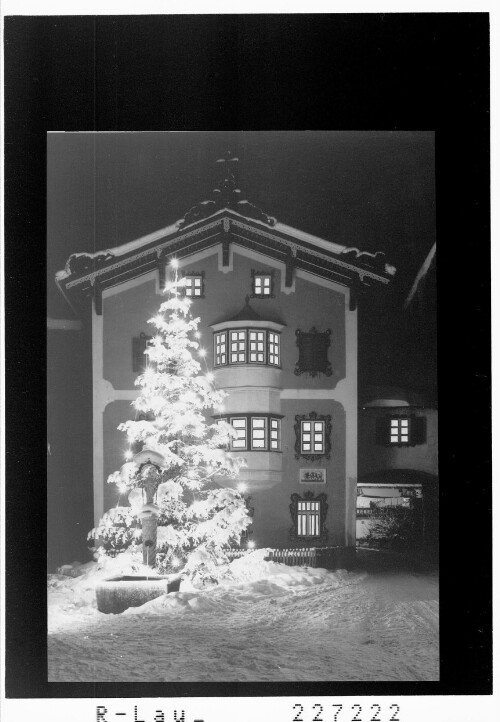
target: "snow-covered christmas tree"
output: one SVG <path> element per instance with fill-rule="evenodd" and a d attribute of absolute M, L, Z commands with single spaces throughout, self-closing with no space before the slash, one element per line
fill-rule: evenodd
<path fill-rule="evenodd" d="M 242 494 L 229 486 L 223 485 L 224 479 L 236 479 L 244 461 L 227 453 L 229 437 L 235 433 L 227 422 L 208 423 L 207 418 L 223 409 L 225 393 L 214 388 L 213 375 L 202 364 L 205 354 L 200 345 L 199 320 L 190 315 L 191 300 L 182 293 L 185 280 L 178 277 L 176 265 L 173 261 L 174 278 L 165 288 L 171 297 L 161 305 L 158 314 L 148 322 L 154 325 L 156 332 L 147 349 L 148 366 L 136 382 L 142 390 L 134 403 L 137 419 L 124 422 L 118 428 L 127 434 L 126 464 L 108 477 L 108 483 L 116 484 L 121 497 L 128 496 L 130 507 L 116 507 L 105 514 L 98 525 L 89 535 L 100 554 L 114 555 L 142 543 L 144 563 L 163 573 L 182 568 L 194 578 L 216 579 L 218 569 L 227 559 L 225 552 L 231 545 L 237 544 L 251 520 Z"/>

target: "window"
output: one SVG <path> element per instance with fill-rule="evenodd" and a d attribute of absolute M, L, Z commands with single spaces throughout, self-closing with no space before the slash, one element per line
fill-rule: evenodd
<path fill-rule="evenodd" d="M 139 336 L 132 339 L 132 369 L 134 373 L 140 373 L 144 372 L 148 365 L 148 356 L 144 353 L 151 339 L 151 337 L 141 332 Z"/>
<path fill-rule="evenodd" d="M 247 427 L 247 420 L 244 416 L 243 418 L 231 418 L 231 424 L 237 433 L 237 438 L 231 438 L 231 448 L 237 450 L 247 449 L 247 441 L 246 437 Z"/>
<path fill-rule="evenodd" d="M 230 331 L 230 363 L 245 363 L 246 359 L 246 330 L 237 330 L 233 331 Z"/>
<path fill-rule="evenodd" d="M 249 330 L 249 363 L 265 363 L 265 331 Z"/>
<path fill-rule="evenodd" d="M 267 275 L 259 275 L 254 277 L 254 291 L 255 295 L 268 296 L 271 294 L 271 276 Z"/>
<path fill-rule="evenodd" d="M 301 421 L 301 449 L 302 453 L 309 453 L 324 454 L 325 448 L 325 425 L 323 421 Z"/>
<path fill-rule="evenodd" d="M 270 423 L 270 446 L 271 450 L 279 450 L 280 446 L 280 420 L 271 418 Z"/>
<path fill-rule="evenodd" d="M 324 421 L 301 421 L 301 451 L 304 453 L 309 453 L 324 454 L 325 448 L 325 426 Z"/>
<path fill-rule="evenodd" d="M 229 446 L 231 450 L 274 451 L 280 451 L 281 441 L 281 419 L 268 414 L 243 414 L 236 416 L 224 416 L 217 419 L 218 423 L 226 422 L 231 424 L 237 433 L 237 437 L 231 439 Z"/>
<path fill-rule="evenodd" d="M 377 444 L 384 446 L 400 447 L 420 445 L 427 443 L 427 418 L 423 415 L 418 415 L 408 414 L 403 416 L 383 416 L 376 418 L 375 425 L 375 439 Z"/>
<path fill-rule="evenodd" d="M 265 271 L 256 271 L 252 270 L 252 298 L 273 298 L 273 279 L 274 271 L 267 272 Z"/>
<path fill-rule="evenodd" d="M 280 350 L 279 346 L 280 338 L 279 334 L 273 332 L 269 332 L 269 364 L 279 366 L 280 364 Z"/>
<path fill-rule="evenodd" d="M 254 364 L 266 364 L 280 367 L 280 334 L 266 330 L 254 329 L 231 329 L 214 333 L 214 366 L 245 363 Z"/>
<path fill-rule="evenodd" d="M 391 444 L 405 444 L 409 443 L 409 418 L 399 418 L 397 419 L 391 419 L 390 424 L 390 440 Z"/>
<path fill-rule="evenodd" d="M 292 527 L 290 530 L 290 536 L 293 541 L 300 542 L 309 539 L 315 543 L 320 542 L 325 543 L 328 538 L 328 531 L 325 525 L 327 511 L 328 507 L 326 494 L 322 493 L 315 496 L 314 492 L 306 491 L 302 496 L 296 493 L 291 495 L 290 511 L 292 519 Z"/>
<path fill-rule="evenodd" d="M 331 415 L 319 415 L 315 412 L 312 412 L 308 415 L 295 415 L 296 422 L 294 427 L 296 435 L 295 454 L 296 459 L 303 457 L 314 462 L 320 456 L 330 459 L 331 443 Z"/>
<path fill-rule="evenodd" d="M 223 331 L 214 334 L 214 350 L 215 364 L 216 366 L 223 365 L 227 363 L 227 331 Z"/>
<path fill-rule="evenodd" d="M 185 296 L 192 298 L 200 298 L 204 297 L 204 273 L 194 273 L 192 274 L 185 274 Z"/>
<path fill-rule="evenodd" d="M 299 537 L 320 537 L 320 501 L 298 501 L 297 520 L 297 533 Z"/>
<path fill-rule="evenodd" d="M 266 427 L 267 418 L 261 418 L 251 417 L 251 449 L 265 449 L 267 445 L 266 442 L 267 438 Z"/>
<path fill-rule="evenodd" d="M 324 332 L 319 332 L 314 327 L 308 332 L 303 332 L 296 329 L 296 342 L 299 349 L 299 357 L 294 371 L 295 375 L 300 375 L 303 373 L 307 373 L 314 377 L 323 372 L 327 376 L 332 376 L 332 368 L 328 358 L 328 349 L 330 345 L 330 329 Z"/>

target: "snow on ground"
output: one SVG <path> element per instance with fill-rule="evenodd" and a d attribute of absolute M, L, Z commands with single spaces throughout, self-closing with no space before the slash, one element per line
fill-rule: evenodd
<path fill-rule="evenodd" d="M 78 576 L 49 575 L 49 681 L 325 681 L 438 680 L 439 674 L 438 621 L 438 575 L 401 572 L 365 573 L 294 567 L 263 561 L 264 549 L 231 563 L 232 578 L 209 590 L 196 590 L 184 582 L 179 592 L 165 595 L 137 608 L 130 608 L 120 615 L 104 615 L 96 610 L 94 586 L 97 579 L 129 571 L 121 560 L 111 560 L 103 570 L 93 563 L 65 570 Z"/>

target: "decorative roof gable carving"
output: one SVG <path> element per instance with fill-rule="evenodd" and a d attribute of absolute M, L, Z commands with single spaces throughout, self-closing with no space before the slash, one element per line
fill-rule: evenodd
<path fill-rule="evenodd" d="M 225 208 L 232 210 L 244 216 L 264 223 L 272 227 L 276 224 L 276 219 L 268 215 L 255 205 L 241 198 L 241 191 L 237 186 L 233 168 L 239 159 L 231 156 L 231 151 L 227 151 L 226 157 L 216 160 L 217 163 L 223 164 L 223 173 L 219 184 L 213 191 L 213 199 L 203 201 L 191 207 L 178 223 L 178 228 L 182 229 L 189 225 L 204 219 Z"/>

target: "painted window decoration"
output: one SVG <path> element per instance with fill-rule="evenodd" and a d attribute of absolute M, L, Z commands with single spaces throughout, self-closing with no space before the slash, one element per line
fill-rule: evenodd
<path fill-rule="evenodd" d="M 427 443 L 427 420 L 425 416 L 417 416 L 413 414 L 396 415 L 380 417 L 376 421 L 375 442 L 380 445 L 395 447 L 400 447 L 420 445 Z"/>
<path fill-rule="evenodd" d="M 227 351 L 227 331 L 223 331 L 214 334 L 214 357 L 216 366 L 226 365 L 228 356 Z"/>
<path fill-rule="evenodd" d="M 273 289 L 273 281 L 274 271 L 258 271 L 252 270 L 252 298 L 274 298 Z"/>
<path fill-rule="evenodd" d="M 151 340 L 151 337 L 141 332 L 139 336 L 132 339 L 132 371 L 135 373 L 143 373 L 148 365 L 148 357 L 145 351 L 148 346 L 148 344 Z"/>
<path fill-rule="evenodd" d="M 185 285 L 184 289 L 186 297 L 195 298 L 204 298 L 205 294 L 204 281 L 204 274 L 202 271 L 197 273 L 186 273 L 184 277 L 185 279 Z"/>
<path fill-rule="evenodd" d="M 330 458 L 331 444 L 331 415 L 320 415 L 312 411 L 309 415 L 295 415 L 295 431 L 296 435 L 295 452 L 295 458 L 298 459 L 301 457 L 312 461 L 316 460 L 320 457 Z"/>
<path fill-rule="evenodd" d="M 239 415 L 225 415 L 218 418 L 218 423 L 226 422 L 232 425 L 238 435 L 231 439 L 229 443 L 230 450 L 240 451 L 244 450 L 249 451 L 280 451 L 281 445 L 281 417 L 277 417 L 270 414 L 243 414 Z"/>
<path fill-rule="evenodd" d="M 214 333 L 214 366 L 218 367 L 230 364 L 254 364 L 280 366 L 280 334 L 263 329 L 244 328 L 246 329 L 231 329 Z"/>
<path fill-rule="evenodd" d="M 398 418 L 396 419 L 390 419 L 390 444 L 409 444 L 409 418 Z"/>
<path fill-rule="evenodd" d="M 308 332 L 304 332 L 299 329 L 296 330 L 296 343 L 299 350 L 299 357 L 294 371 L 295 375 L 300 375 L 307 372 L 312 378 L 322 373 L 326 376 L 332 376 L 332 368 L 328 358 L 328 349 L 330 345 L 330 340 L 331 330 L 327 329 L 324 333 L 319 331 L 314 327 Z"/>
<path fill-rule="evenodd" d="M 327 495 L 323 493 L 316 495 L 311 491 L 307 491 L 302 495 L 295 493 L 291 495 L 290 511 L 292 519 L 292 527 L 290 531 L 290 536 L 293 541 L 303 542 L 309 540 L 313 543 L 321 542 L 324 543 L 328 537 L 328 532 L 325 525 L 327 508 Z"/>

